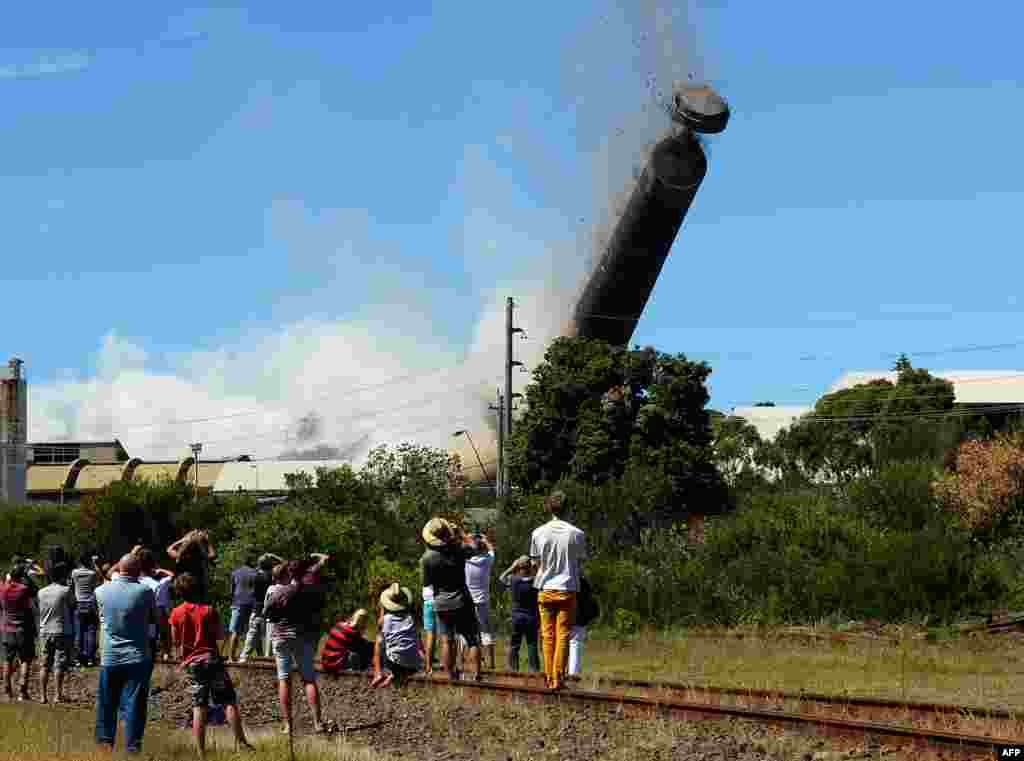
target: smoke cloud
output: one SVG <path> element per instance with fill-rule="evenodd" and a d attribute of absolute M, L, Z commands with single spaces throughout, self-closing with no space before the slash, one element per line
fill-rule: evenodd
<path fill-rule="evenodd" d="M 671 126 L 660 105 L 676 80 L 706 75 L 694 34 L 695 18 L 671 3 L 643 0 L 630 4 L 607 3 L 566 43 L 559 89 L 574 114 L 581 187 L 591 188 L 592 198 L 565 199 L 558 209 L 538 208 L 513 192 L 492 151 L 509 151 L 533 170 L 535 187 L 561 187 L 567 167 L 536 158 L 558 153 L 511 94 L 512 111 L 493 117 L 507 127 L 510 114 L 521 120 L 493 146 L 468 145 L 456 181 L 466 205 L 459 244 L 474 291 L 464 308 L 474 327 L 463 345 L 451 341 L 434 311 L 451 293 L 423 289 L 421 278 L 402 276 L 401 254 L 364 210 L 338 209 L 309 213 L 300 198 L 277 199 L 266 211 L 267 236 L 286 243 L 297 268 L 318 272 L 324 290 L 365 282 L 374 299 L 343 320 L 312 316 L 239 337 L 232 344 L 175 355 L 153 355 L 143 341 L 110 332 L 97 349 L 93 374 L 67 373 L 53 381 L 29 385 L 31 441 L 120 439 L 130 454 L 150 460 L 182 458 L 192 441 L 202 441 L 204 457 L 215 458 L 249 454 L 257 458 L 349 460 L 357 464 L 376 444 L 408 441 L 448 448 L 466 445 L 451 436 L 456 429 L 470 430 L 488 468 L 493 462 L 496 416 L 489 408 L 503 382 L 506 297 L 516 297 L 516 323 L 526 330 L 526 340 L 516 340 L 515 355 L 530 371 L 541 361 L 546 344 L 564 331 L 591 263 L 606 242 L 652 146 Z M 241 121 L 257 119 L 272 144 L 274 123 L 297 117 L 276 113 L 274 96 L 263 93 L 238 116 Z M 515 372 L 514 390 L 521 392 L 530 375 Z M 462 450 L 464 468 L 476 462 L 471 450 Z"/>

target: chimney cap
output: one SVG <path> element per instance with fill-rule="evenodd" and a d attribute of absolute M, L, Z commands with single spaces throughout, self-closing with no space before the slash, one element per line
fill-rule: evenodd
<path fill-rule="evenodd" d="M 729 119 L 730 111 L 728 103 L 707 83 L 689 82 L 675 86 L 674 90 L 671 111 L 673 120 L 699 133 L 710 134 L 722 132 L 725 128 Z"/>

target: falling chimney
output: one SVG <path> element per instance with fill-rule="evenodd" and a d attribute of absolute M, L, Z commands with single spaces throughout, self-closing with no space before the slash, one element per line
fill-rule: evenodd
<path fill-rule="evenodd" d="M 718 133 L 725 129 L 730 113 L 728 104 L 708 85 L 690 83 L 674 92 L 671 115 L 676 127 L 675 133 L 663 139 L 655 146 L 624 212 L 615 227 L 607 247 L 600 256 L 575 305 L 569 335 L 604 339 L 616 347 L 628 344 L 678 232 L 707 170 L 707 160 L 698 134 Z"/>

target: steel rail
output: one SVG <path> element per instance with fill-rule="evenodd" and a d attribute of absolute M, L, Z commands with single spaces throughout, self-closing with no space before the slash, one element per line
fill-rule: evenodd
<path fill-rule="evenodd" d="M 916 717 L 943 715 L 981 718 L 1011 721 L 1017 720 L 1024 721 L 1024 709 L 1018 710 L 984 706 L 881 698 L 865 696 L 758 688 L 742 688 L 681 682 L 621 678 L 596 674 L 588 677 L 570 676 L 566 680 L 575 684 L 591 683 L 617 690 L 634 689 L 681 695 L 703 694 L 716 699 L 728 696 L 769 703 L 788 702 L 841 708 L 849 712 L 859 709 L 878 709 L 890 712 L 901 711 Z M 544 678 L 542 674 L 508 671 L 484 671 L 485 678 L 505 681 L 542 682 Z M 234 667 L 273 668 L 272 662 L 264 663 L 249 662 L 244 664 L 233 663 L 228 665 Z M 341 672 L 347 676 L 352 672 Z M 427 678 L 421 675 L 416 678 Z"/>
<path fill-rule="evenodd" d="M 562 701 L 608 706 L 630 715 L 671 716 L 686 719 L 734 718 L 787 726 L 817 727 L 829 735 L 883 741 L 920 749 L 955 749 L 980 753 L 988 753 L 1021 740 L 948 732 L 880 721 L 832 717 L 816 714 L 681 700 L 676 698 L 631 695 L 626 693 L 568 689 L 553 692 L 547 688 L 487 681 L 488 675 L 500 679 L 530 679 L 520 672 L 484 672 L 484 681 L 453 680 L 443 676 L 419 674 L 409 678 L 409 683 L 421 687 L 454 687 L 511 698 L 521 696 L 534 701 Z M 844 707 L 851 700 L 860 700 L 865 705 L 892 710 L 904 709 L 909 705 L 921 706 L 923 710 L 938 708 L 934 713 L 968 713 L 973 710 L 987 711 L 985 718 L 1015 718 L 1012 714 L 947 704 L 909 703 L 902 701 L 793 693 L 785 693 L 793 699 L 811 699 L 821 705 Z M 273 663 L 226 663 L 227 668 L 275 671 Z M 619 680 L 615 685 L 642 688 L 666 684 L 641 680 Z M 343 671 L 331 676 L 365 680 L 368 673 Z M 731 688 L 711 688 L 740 697 L 748 693 L 742 690 L 726 692 Z M 171 666 L 178 665 L 173 661 L 157 661 L 158 665 Z M 688 691 L 689 685 L 678 685 Z"/>
<path fill-rule="evenodd" d="M 778 689 L 740 688 L 669 681 L 661 681 L 611 677 L 596 674 L 589 677 L 567 677 L 574 683 L 592 683 L 606 686 L 612 689 L 637 689 L 683 695 L 700 694 L 717 699 L 728 696 L 763 702 L 797 702 L 803 704 L 843 708 L 848 711 L 869 710 L 902 711 L 916 717 L 940 715 L 951 715 L 1003 720 L 1024 720 L 1024 710 L 1016 711 L 992 707 L 881 698 L 854 695 L 818 693 L 802 691 L 795 692 Z M 542 680 L 544 675 L 519 672 L 497 671 L 488 673 L 499 679 Z"/>

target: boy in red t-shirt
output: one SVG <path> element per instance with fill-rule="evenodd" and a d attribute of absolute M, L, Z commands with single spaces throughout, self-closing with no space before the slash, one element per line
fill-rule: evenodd
<path fill-rule="evenodd" d="M 174 609 L 169 618 L 173 645 L 181 662 L 180 668 L 184 671 L 193 706 L 193 734 L 200 759 L 205 759 L 205 739 L 209 699 L 224 706 L 227 718 L 233 730 L 238 745 L 248 749 L 254 749 L 246 740 L 237 703 L 237 694 L 219 654 L 218 641 L 226 638 L 217 612 L 209 605 L 200 602 L 202 589 L 193 575 L 186 572 L 177 576 L 174 583 L 176 592 L 186 601 Z"/>

